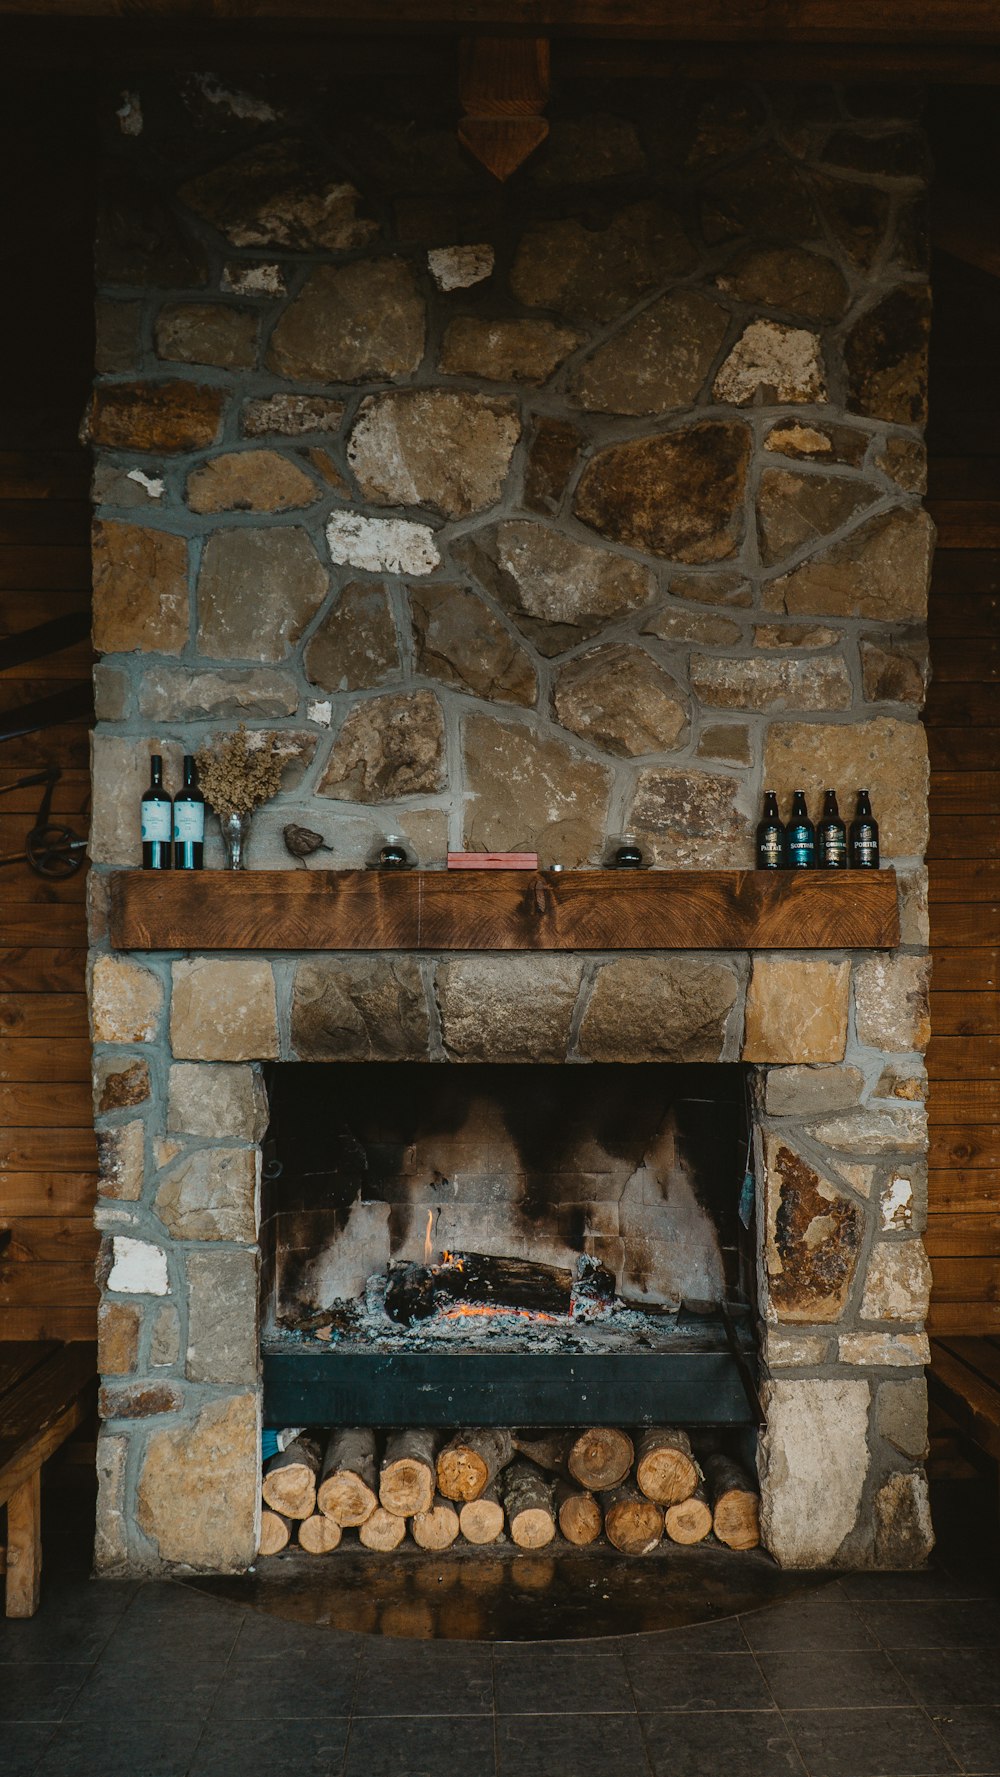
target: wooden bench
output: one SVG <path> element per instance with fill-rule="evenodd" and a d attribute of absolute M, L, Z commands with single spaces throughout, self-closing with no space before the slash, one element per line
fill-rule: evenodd
<path fill-rule="evenodd" d="M 939 1338 L 931 1341 L 931 1365 L 928 1375 L 929 1398 L 953 1420 L 961 1436 L 989 1457 L 1000 1469 L 1000 1336 L 983 1335 Z"/>
<path fill-rule="evenodd" d="M 96 1393 L 96 1349 L 91 1343 L 64 1345 L 57 1341 L 0 1342 L 0 1506 L 7 1506 L 6 1616 L 31 1617 L 38 1608 L 41 1570 L 41 1472 L 43 1464 L 92 1410 Z"/>

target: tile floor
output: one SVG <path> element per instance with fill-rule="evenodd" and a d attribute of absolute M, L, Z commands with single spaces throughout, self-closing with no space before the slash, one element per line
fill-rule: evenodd
<path fill-rule="evenodd" d="M 79 1552 L 73 1561 L 53 1564 L 39 1615 L 29 1623 L 0 1622 L 0 1771 L 3 1777 L 336 1777 L 586 1777 L 597 1770 L 611 1777 L 935 1777 L 944 1773 L 1000 1774 L 1000 1601 L 993 1562 L 957 1566 L 940 1557 L 926 1574 L 851 1576 L 743 1616 L 661 1633 L 594 1642 L 498 1643 L 395 1641 L 294 1625 L 172 1582 L 95 1583 L 83 1577 Z"/>

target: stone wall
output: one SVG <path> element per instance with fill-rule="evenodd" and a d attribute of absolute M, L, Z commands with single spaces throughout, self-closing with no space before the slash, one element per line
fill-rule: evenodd
<path fill-rule="evenodd" d="M 759 1067 L 762 1294 L 771 1395 L 763 1450 L 769 1546 L 788 1563 L 912 1560 L 924 1546 L 923 1257 L 926 756 L 918 717 L 926 678 L 924 615 L 932 527 L 921 509 L 927 296 L 920 212 L 925 147 L 912 122 L 835 92 L 605 91 L 598 111 L 570 94 L 553 106 L 550 144 L 502 191 L 460 153 L 448 116 L 359 115 L 194 80 L 133 95 L 119 117 L 98 244 L 98 380 L 86 427 L 95 451 L 94 967 L 95 1094 L 103 1160 L 101 1567 L 240 1567 L 252 1558 L 257 1464 L 257 1146 L 266 1117 L 258 1064 L 272 1058 L 739 1059 Z M 882 957 L 557 958 L 133 960 L 108 956 L 101 912 L 105 871 L 138 863 L 137 804 L 154 748 L 176 784 L 180 754 L 240 719 L 286 737 L 283 793 L 255 821 L 250 864 L 293 867 L 279 836 L 289 819 L 325 833 L 332 867 L 359 864 L 389 830 L 406 836 L 424 867 L 442 866 L 448 845 L 538 849 L 544 861 L 599 862 L 611 834 L 633 831 L 661 867 L 746 865 L 762 788 L 869 788 L 902 886 L 904 949 Z M 842 1477 L 812 1467 L 831 1442 L 845 1452 Z M 208 1463 L 226 1506 L 207 1511 L 200 1491 Z"/>

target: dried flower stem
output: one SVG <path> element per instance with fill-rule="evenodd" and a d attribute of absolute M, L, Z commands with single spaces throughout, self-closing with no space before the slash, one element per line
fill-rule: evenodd
<path fill-rule="evenodd" d="M 248 814 L 273 797 L 279 789 L 283 765 L 289 760 L 280 750 L 280 736 L 272 732 L 248 732 L 242 722 L 236 733 L 220 736 L 196 753 L 199 784 L 207 800 L 217 815 Z"/>

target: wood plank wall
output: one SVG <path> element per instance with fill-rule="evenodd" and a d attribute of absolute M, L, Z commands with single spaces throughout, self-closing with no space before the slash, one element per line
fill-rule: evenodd
<path fill-rule="evenodd" d="M 0 377 L 0 639 L 68 612 L 89 609 L 89 456 L 76 441 L 93 363 L 92 300 L 93 169 L 91 107 L 79 82 L 45 80 L 0 87 L 0 188 L 4 226 L 0 238 L 0 282 L 5 294 L 5 365 Z M 96 1182 L 85 989 L 85 870 L 64 884 L 47 884 L 20 862 L 0 867 L 0 1340 L 41 1337 L 94 1338 L 96 1306 L 92 1213 Z M 76 722 L 0 744 L 0 858 L 20 852 L 38 804 L 39 789 L 9 790 L 19 778 L 52 763 L 62 768 L 52 816 L 85 836 L 89 795 L 87 727 Z M 39 697 L 62 693 L 91 674 L 90 645 L 82 643 L 37 661 L 0 671 L 0 718 Z"/>
<path fill-rule="evenodd" d="M 930 605 L 932 680 L 926 712 L 931 763 L 930 899 L 933 961 L 932 1038 L 929 1051 L 931 1146 L 928 1243 L 934 1277 L 930 1328 L 935 1334 L 1000 1332 L 1000 444 L 1000 279 L 944 253 L 937 253 L 933 273 L 935 309 L 931 348 L 929 504 L 939 529 Z"/>

